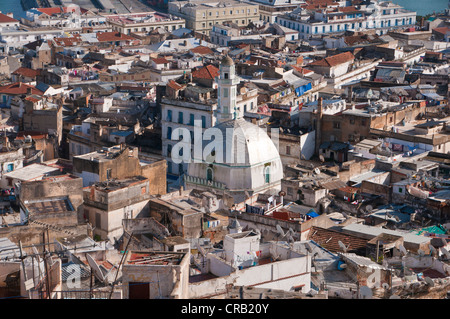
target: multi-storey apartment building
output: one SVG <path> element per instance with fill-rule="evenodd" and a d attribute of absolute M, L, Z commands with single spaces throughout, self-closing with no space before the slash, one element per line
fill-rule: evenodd
<path fill-rule="evenodd" d="M 381 2 L 371 1 L 370 4 L 322 9 L 309 10 L 301 7 L 290 13 L 279 16 L 275 18 L 275 22 L 285 27 L 298 31 L 301 38 L 307 39 L 314 36 L 319 36 L 344 32 L 348 30 L 360 31 L 369 30 L 375 30 L 380 35 L 385 34 L 389 31 L 396 29 L 414 26 L 416 21 L 416 12 L 407 10 L 402 7 L 391 2 Z"/>
<path fill-rule="evenodd" d="M 259 4 L 260 20 L 271 23 L 275 23 L 275 17 L 291 12 L 300 6 L 299 5 L 305 4 L 305 0 L 251 0 L 251 1 Z"/>
<path fill-rule="evenodd" d="M 141 13 L 111 15 L 106 16 L 107 20 L 112 27 L 114 31 L 120 32 L 125 34 L 129 34 L 133 33 L 137 34 L 150 32 L 157 28 L 161 27 L 168 31 L 171 31 L 185 27 L 185 20 L 179 17 L 161 13 L 159 12 L 145 12 Z"/>
<path fill-rule="evenodd" d="M 260 17 L 258 4 L 254 3 L 229 0 L 221 2 L 208 0 L 204 1 L 179 1 L 169 2 L 168 11 L 169 13 L 180 17 L 186 20 L 186 27 L 200 33 L 208 35 L 214 24 L 222 24 L 225 22 L 230 22 L 235 23 L 239 26 L 246 26 L 251 22 L 259 21 Z"/>
<path fill-rule="evenodd" d="M 188 101 L 167 99 L 163 98 L 161 103 L 162 121 L 162 155 L 167 159 L 167 173 L 175 175 L 181 175 L 186 172 L 188 163 L 184 161 L 180 163 L 175 163 L 172 154 L 172 149 L 179 141 L 171 138 L 173 133 L 177 128 L 184 128 L 188 129 L 191 135 L 190 138 L 192 149 L 194 146 L 194 133 L 195 121 L 200 121 L 202 132 L 215 125 L 216 120 L 214 113 L 217 107 L 217 103 L 212 103 L 208 104 L 204 103 L 197 103 Z M 180 135 L 180 139 L 187 139 Z M 174 154 L 177 155 L 183 156 L 183 154 Z"/>

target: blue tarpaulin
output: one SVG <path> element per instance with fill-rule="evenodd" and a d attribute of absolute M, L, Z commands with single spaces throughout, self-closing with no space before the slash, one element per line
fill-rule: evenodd
<path fill-rule="evenodd" d="M 313 211 L 308 213 L 307 214 L 307 215 L 313 218 L 320 216 L 315 212 Z"/>
<path fill-rule="evenodd" d="M 312 85 L 310 81 L 309 83 L 306 84 L 296 88 L 295 91 L 297 96 L 301 96 L 306 92 L 312 89 Z"/>

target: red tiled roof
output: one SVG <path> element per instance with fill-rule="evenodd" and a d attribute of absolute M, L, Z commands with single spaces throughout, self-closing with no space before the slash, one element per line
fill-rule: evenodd
<path fill-rule="evenodd" d="M 310 73 L 314 73 L 314 71 L 308 69 L 293 65 L 292 67 L 299 72 L 304 75 Z"/>
<path fill-rule="evenodd" d="M 71 8 L 71 10 L 67 10 L 70 8 L 66 7 L 52 7 L 50 8 L 37 8 L 38 11 L 46 14 L 52 16 L 50 15 L 61 13 L 73 12 L 75 8 Z M 85 8 L 80 8 L 80 12 L 83 13 L 87 12 L 89 10 L 83 9 Z"/>
<path fill-rule="evenodd" d="M 2 13 L 0 13 L 0 23 L 8 23 L 19 22 L 19 21 L 6 15 Z"/>
<path fill-rule="evenodd" d="M 450 32 L 450 28 L 446 27 L 440 27 L 432 29 L 433 32 L 437 32 L 438 33 L 443 34 L 445 35 L 449 30 Z"/>
<path fill-rule="evenodd" d="M 364 254 L 366 249 L 366 245 L 369 240 L 365 239 L 355 236 L 343 233 L 333 230 L 312 226 L 307 236 L 309 240 L 312 240 L 324 248 L 332 252 L 342 252 L 338 242 L 341 241 L 348 248 L 346 252 Z"/>
<path fill-rule="evenodd" d="M 20 67 L 20 68 L 13 72 L 12 74 L 15 75 L 19 75 L 27 77 L 35 77 L 40 74 L 40 72 L 39 70 L 29 69 L 31 68 Z"/>
<path fill-rule="evenodd" d="M 175 90 L 179 90 L 183 88 L 183 86 L 182 86 L 173 80 L 169 80 L 167 86 L 168 86 Z"/>
<path fill-rule="evenodd" d="M 97 40 L 100 42 L 109 42 L 116 41 L 131 40 L 136 40 L 135 38 L 125 34 L 117 32 L 98 32 L 97 35 Z"/>
<path fill-rule="evenodd" d="M 192 77 L 194 78 L 209 79 L 213 79 L 218 76 L 219 76 L 219 69 L 212 65 L 208 65 L 204 67 L 196 70 L 192 72 Z"/>
<path fill-rule="evenodd" d="M 191 49 L 190 51 L 193 53 L 202 55 L 211 54 L 214 52 L 208 47 L 204 46 L 198 46 L 196 47 Z"/>
<path fill-rule="evenodd" d="M 156 63 L 157 64 L 167 64 L 170 62 L 165 58 L 152 58 L 152 61 Z"/>
<path fill-rule="evenodd" d="M 37 102 L 41 100 L 39 99 L 38 99 L 32 96 L 29 96 L 24 99 L 32 102 Z"/>
<path fill-rule="evenodd" d="M 337 8 L 338 10 L 338 11 L 347 13 L 352 12 L 360 11 L 355 7 L 353 6 L 348 6 L 346 7 L 341 7 Z"/>
<path fill-rule="evenodd" d="M 340 64 L 354 60 L 354 55 L 350 52 L 345 52 L 336 55 L 330 56 L 320 60 L 312 62 L 308 65 L 315 66 L 322 66 L 331 67 L 336 66 Z"/>
<path fill-rule="evenodd" d="M 27 89 L 31 87 L 31 94 L 43 95 L 43 92 L 37 89 L 33 86 L 21 82 L 17 82 L 12 84 L 1 87 L 0 88 L 0 94 L 8 94 L 15 95 L 28 94 Z"/>
<path fill-rule="evenodd" d="M 54 40 L 57 45 L 64 46 L 73 46 L 83 41 L 79 35 L 74 35 L 71 37 L 66 37 L 54 38 Z"/>

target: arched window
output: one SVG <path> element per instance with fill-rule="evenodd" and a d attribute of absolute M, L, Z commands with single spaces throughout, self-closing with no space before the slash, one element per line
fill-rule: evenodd
<path fill-rule="evenodd" d="M 213 171 L 211 167 L 208 167 L 206 170 L 206 177 L 207 181 L 212 181 L 213 179 Z"/>
<path fill-rule="evenodd" d="M 264 173 L 265 183 L 270 183 L 270 166 L 266 166 L 264 169 Z"/>

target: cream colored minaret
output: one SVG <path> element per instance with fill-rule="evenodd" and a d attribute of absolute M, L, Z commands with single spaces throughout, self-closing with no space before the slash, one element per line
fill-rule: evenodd
<path fill-rule="evenodd" d="M 220 74 L 218 80 L 218 101 L 217 120 L 219 123 L 235 119 L 237 118 L 239 113 L 236 109 L 236 104 L 237 86 L 240 81 L 235 72 L 235 66 L 233 60 L 229 56 L 225 56 L 222 60 L 219 68 Z"/>

